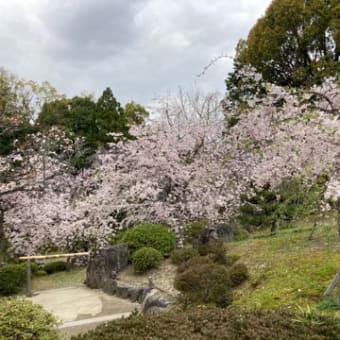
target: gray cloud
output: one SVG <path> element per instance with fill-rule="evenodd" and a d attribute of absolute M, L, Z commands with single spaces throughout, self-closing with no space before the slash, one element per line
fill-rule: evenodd
<path fill-rule="evenodd" d="M 153 97 L 169 91 L 175 91 L 178 85 L 190 87 L 193 83 L 207 91 L 224 91 L 224 79 L 232 67 L 232 61 L 225 59 L 215 64 L 203 77 L 195 77 L 212 58 L 223 53 L 232 54 L 239 38 L 245 38 L 249 30 L 269 4 L 271 0 L 240 0 L 236 1 L 220 0 L 171 0 L 60 0 L 56 1 L 36 0 L 0 0 L 0 65 L 23 77 L 40 81 L 47 80 L 70 97 L 85 90 L 99 95 L 105 86 L 110 86 L 119 100 L 123 102 L 131 99 L 147 104 Z"/>

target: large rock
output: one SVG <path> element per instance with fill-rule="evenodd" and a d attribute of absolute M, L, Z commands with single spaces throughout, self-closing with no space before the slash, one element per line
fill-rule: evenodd
<path fill-rule="evenodd" d="M 127 244 L 119 244 L 110 246 L 100 250 L 90 255 L 87 267 L 87 274 L 86 283 L 88 287 L 93 288 L 105 288 L 105 290 L 109 290 L 110 284 L 115 278 L 116 274 L 123 269 L 128 266 L 128 262 L 129 252 Z"/>
<path fill-rule="evenodd" d="M 165 311 L 167 310 L 176 303 L 175 299 L 170 297 L 166 294 L 162 292 L 157 289 L 151 289 L 146 295 L 142 303 L 142 312 L 145 313 L 152 313 Z"/>
<path fill-rule="evenodd" d="M 212 224 L 214 225 L 209 225 L 205 227 L 202 233 L 198 236 L 196 240 L 194 240 L 194 246 L 208 245 L 212 241 L 218 240 L 222 240 L 226 242 L 231 242 L 234 238 L 233 230 L 232 229 L 229 225 L 225 224 Z"/>

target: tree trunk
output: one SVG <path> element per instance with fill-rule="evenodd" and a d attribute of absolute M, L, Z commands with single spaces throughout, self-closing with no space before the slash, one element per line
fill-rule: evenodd
<path fill-rule="evenodd" d="M 272 221 L 271 228 L 271 236 L 275 236 L 276 234 L 277 228 L 277 224 L 275 220 L 273 223 Z"/>
<path fill-rule="evenodd" d="M 0 202 L 0 264 L 4 261 L 5 257 L 6 244 L 4 226 L 4 210 Z"/>
<path fill-rule="evenodd" d="M 337 221 L 338 235 L 340 238 L 340 198 L 338 198 L 337 203 Z"/>

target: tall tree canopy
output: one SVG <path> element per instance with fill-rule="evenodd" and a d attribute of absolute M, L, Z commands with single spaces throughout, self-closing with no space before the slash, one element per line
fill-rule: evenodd
<path fill-rule="evenodd" d="M 263 76 L 266 81 L 285 86 L 308 86 L 316 83 L 320 83 L 322 79 L 340 72 L 340 2 L 336 0 L 273 0 L 266 12 L 264 17 L 260 18 L 250 32 L 246 41 L 241 41 L 236 59 L 236 66 L 249 64 L 257 69 Z"/>

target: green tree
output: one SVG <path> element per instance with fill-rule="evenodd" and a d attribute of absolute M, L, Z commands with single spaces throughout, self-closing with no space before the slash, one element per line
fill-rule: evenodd
<path fill-rule="evenodd" d="M 340 4 L 338 0 L 273 0 L 266 12 L 264 17 L 260 18 L 250 32 L 246 41 L 240 41 L 236 62 L 241 65 L 251 65 L 261 73 L 266 81 L 285 86 L 309 86 L 320 81 L 325 77 L 333 75 L 340 71 L 339 61 L 340 53 Z"/>
<path fill-rule="evenodd" d="M 149 113 L 142 105 L 138 104 L 133 101 L 131 101 L 125 105 L 125 110 L 124 108 L 126 118 L 128 125 L 138 125 L 142 124 L 145 120 L 145 119 L 149 117 Z"/>
<path fill-rule="evenodd" d="M 116 139 L 111 133 L 117 133 L 127 137 L 129 136 L 128 129 L 127 120 L 125 116 L 124 110 L 114 96 L 111 89 L 108 86 L 103 92 L 101 96 L 98 100 L 96 104 L 96 125 L 98 129 L 97 137 L 100 142 L 105 145 L 107 143 L 112 142 Z"/>
<path fill-rule="evenodd" d="M 22 141 L 28 133 L 35 132 L 31 122 L 34 119 L 35 111 L 44 101 L 57 95 L 56 90 L 47 83 L 39 84 L 32 81 L 27 81 L 19 78 L 13 74 L 5 70 L 0 68 L 0 155 L 7 155 L 14 149 L 14 140 Z"/>
<path fill-rule="evenodd" d="M 79 150 L 79 154 L 74 160 L 76 167 L 81 168 L 88 165 L 88 157 L 92 155 L 100 146 L 104 146 L 118 140 L 117 134 L 121 135 L 125 137 L 130 137 L 128 132 L 130 124 L 140 124 L 147 115 L 146 111 L 142 106 L 132 102 L 127 105 L 128 114 L 129 118 L 127 118 L 124 110 L 114 96 L 110 88 L 106 88 L 96 103 L 91 96 L 76 96 L 71 99 L 63 98 L 50 102 L 44 104 L 40 113 L 36 121 L 36 126 L 41 130 L 48 130 L 54 125 L 72 133 L 76 137 L 80 137 L 83 139 L 82 150 Z"/>

